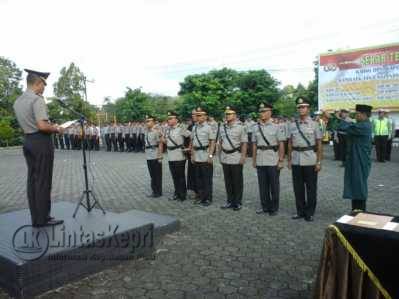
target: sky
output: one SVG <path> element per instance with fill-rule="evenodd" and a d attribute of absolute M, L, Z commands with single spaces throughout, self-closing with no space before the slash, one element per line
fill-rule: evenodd
<path fill-rule="evenodd" d="M 230 0 L 112 0 L 81 1 L 73 0 L 0 0 L 0 55 L 14 61 L 20 69 L 26 68 L 51 72 L 44 96 L 51 97 L 53 90 L 52 85 L 58 79 L 61 68 L 74 62 L 92 83 L 87 84 L 88 99 L 92 104 L 101 105 L 105 97 L 113 99 L 123 96 L 127 87 L 140 88 L 146 92 L 175 96 L 179 90 L 179 84 L 187 75 L 206 72 L 212 69 L 226 67 L 242 70 L 265 69 L 281 82 L 281 86 L 302 84 L 306 85 L 314 78 L 313 62 L 319 54 L 330 50 L 357 48 L 399 42 L 399 0 L 362 1 L 338 0 L 331 1 L 317 0 L 300 1 Z"/>

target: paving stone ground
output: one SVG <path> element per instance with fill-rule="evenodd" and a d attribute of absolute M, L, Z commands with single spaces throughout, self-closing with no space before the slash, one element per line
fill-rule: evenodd
<path fill-rule="evenodd" d="M 143 154 L 95 152 L 90 154 L 90 180 L 104 208 L 115 213 L 135 209 L 176 216 L 182 222 L 181 231 L 165 236 L 157 247 L 155 260 L 144 260 L 130 261 L 40 296 L 44 298 L 132 298 L 310 298 L 317 270 L 325 230 L 328 225 L 350 210 L 350 202 L 341 199 L 344 171 L 337 162 L 332 160 L 331 150 L 328 146 L 325 150 L 325 159 L 319 179 L 317 212 L 313 224 L 300 220 L 291 220 L 290 216 L 295 213 L 294 199 L 290 173 L 286 168 L 281 171 L 281 198 L 279 215 L 273 217 L 254 214 L 259 205 L 256 173 L 248 160 L 244 172 L 245 185 L 243 207 L 241 211 L 224 211 L 219 208 L 225 201 L 224 181 L 220 164 L 215 163 L 214 191 L 214 204 L 208 207 L 194 206 L 190 200 L 182 203 L 166 200 L 172 191 L 172 184 L 166 160 L 164 164 L 163 198 L 150 200 L 145 196 L 149 191 L 148 186 L 149 178 Z M 0 150 L 0 213 L 27 207 L 26 193 L 26 168 L 21 149 Z M 369 198 L 368 207 L 370 211 L 399 214 L 399 155 L 396 147 L 393 162 L 383 163 L 373 163 L 369 184 Z M 73 151 L 56 151 L 53 184 L 53 200 L 77 202 L 83 188 L 83 177 L 81 165 L 81 153 Z M 0 299 L 9 297 L 0 289 Z"/>

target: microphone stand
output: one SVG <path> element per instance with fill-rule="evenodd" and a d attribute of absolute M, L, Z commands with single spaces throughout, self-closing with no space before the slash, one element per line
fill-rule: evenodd
<path fill-rule="evenodd" d="M 91 210 L 98 206 L 105 216 L 106 212 L 105 211 L 97 199 L 93 191 L 89 189 L 87 169 L 86 150 L 84 144 L 82 144 L 83 164 L 84 175 L 85 185 L 85 190 L 83 191 L 78 203 L 73 214 L 73 218 L 75 218 L 79 208 L 82 206 L 86 209 L 87 212 L 91 212 Z M 79 120 L 80 126 L 82 130 L 82 140 L 84 140 L 85 136 L 84 124 L 85 120 L 85 116 L 82 114 L 67 106 L 66 103 L 59 99 L 56 100 L 61 104 L 61 106 L 77 116 L 79 116 Z M 86 199 L 86 202 L 83 201 Z"/>

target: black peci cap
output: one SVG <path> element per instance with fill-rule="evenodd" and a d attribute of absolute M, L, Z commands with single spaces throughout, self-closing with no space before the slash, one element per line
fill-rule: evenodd
<path fill-rule="evenodd" d="M 361 104 L 357 104 L 355 109 L 358 113 L 359 112 L 370 114 L 371 112 L 373 107 L 368 105 Z"/>

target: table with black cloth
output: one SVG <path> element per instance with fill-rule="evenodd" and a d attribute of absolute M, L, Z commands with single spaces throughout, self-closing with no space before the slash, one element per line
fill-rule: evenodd
<path fill-rule="evenodd" d="M 326 232 L 317 279 L 315 283 L 314 294 L 314 298 L 332 299 L 359 298 L 399 298 L 399 232 L 391 231 L 382 229 L 368 228 L 336 222 L 329 226 Z M 391 222 L 399 223 L 399 217 L 392 216 Z"/>

